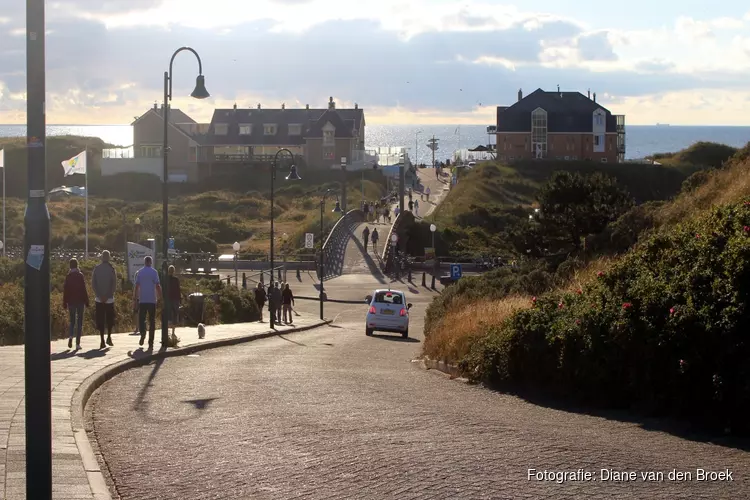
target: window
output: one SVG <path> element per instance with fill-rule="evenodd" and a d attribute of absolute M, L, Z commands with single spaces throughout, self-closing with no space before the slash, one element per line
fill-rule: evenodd
<path fill-rule="evenodd" d="M 324 147 L 323 150 L 323 159 L 328 160 L 333 160 L 335 156 L 335 148 L 333 147 Z"/>
<path fill-rule="evenodd" d="M 264 135 L 269 136 L 276 135 L 277 131 L 277 125 L 275 124 L 264 124 Z"/>
<path fill-rule="evenodd" d="M 251 135 L 252 133 L 252 125 L 250 124 L 240 124 L 239 127 L 239 134 L 242 135 Z"/>
<path fill-rule="evenodd" d="M 600 144 L 600 137 L 599 135 L 595 135 L 594 138 L 594 144 L 595 146 L 599 146 Z"/>
<path fill-rule="evenodd" d="M 335 130 L 324 130 L 323 133 L 323 144 L 326 145 L 334 145 L 335 143 Z"/>
<path fill-rule="evenodd" d="M 228 133 L 228 124 L 216 124 L 214 128 L 214 131 L 215 135 L 227 135 Z"/>
<path fill-rule="evenodd" d="M 147 158 L 158 158 L 162 156 L 162 148 L 159 146 L 141 146 L 141 156 Z"/>
<path fill-rule="evenodd" d="M 566 160 L 570 160 L 570 156 L 565 156 L 564 159 Z"/>
<path fill-rule="evenodd" d="M 301 135 L 301 125 L 299 124 L 291 124 L 288 126 L 289 130 L 289 135 L 293 136 L 297 136 Z"/>
<path fill-rule="evenodd" d="M 602 159 L 601 157 L 601 162 L 603 163 L 607 163 L 607 159 L 608 158 L 604 157 Z"/>
<path fill-rule="evenodd" d="M 595 124 L 598 126 L 602 126 L 604 123 L 604 116 L 601 114 L 596 114 L 595 117 Z"/>
<path fill-rule="evenodd" d="M 400 293 L 384 292 L 378 292 L 375 296 L 375 303 L 381 303 L 398 305 L 402 305 L 404 302 L 402 295 Z"/>
<path fill-rule="evenodd" d="M 541 108 L 537 108 L 531 113 L 532 123 L 531 145 L 530 150 L 534 158 L 543 158 L 547 156 L 547 112 Z"/>

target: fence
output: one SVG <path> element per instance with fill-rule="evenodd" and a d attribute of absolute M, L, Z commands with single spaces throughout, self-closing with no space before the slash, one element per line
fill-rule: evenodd
<path fill-rule="evenodd" d="M 396 217 L 390 229 L 384 244 L 382 259 L 383 272 L 388 273 L 395 269 L 394 264 L 394 250 L 396 247 L 390 242 L 393 234 L 399 235 L 400 230 L 407 221 L 406 217 L 408 217 L 412 213 L 404 211 L 399 213 Z M 400 235 L 397 244 L 403 245 Z"/>
<path fill-rule="evenodd" d="M 358 209 L 353 209 L 346 213 L 334 226 L 324 244 L 322 250 L 323 257 L 325 265 L 324 276 L 321 275 L 319 266 L 317 270 L 318 277 L 321 281 L 327 279 L 341 275 L 343 271 L 344 259 L 347 245 L 355 228 L 364 221 L 364 214 L 362 210 Z"/>

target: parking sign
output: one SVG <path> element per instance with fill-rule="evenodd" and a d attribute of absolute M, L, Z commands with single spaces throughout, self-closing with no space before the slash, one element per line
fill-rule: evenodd
<path fill-rule="evenodd" d="M 314 248 L 314 234 L 312 233 L 306 233 L 305 236 L 305 248 L 310 249 Z"/>
<path fill-rule="evenodd" d="M 462 268 L 461 264 L 451 264 L 451 278 L 455 280 L 461 278 L 462 276 Z"/>

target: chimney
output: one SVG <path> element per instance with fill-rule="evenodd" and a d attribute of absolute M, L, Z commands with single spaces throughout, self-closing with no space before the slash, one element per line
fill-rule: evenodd
<path fill-rule="evenodd" d="M 358 109 L 358 105 L 356 102 L 354 108 L 355 110 Z"/>
<path fill-rule="evenodd" d="M 518 101 L 521 101 L 523 98 L 523 94 L 522 89 L 519 88 L 518 93 Z"/>
<path fill-rule="evenodd" d="M 153 109 L 155 110 L 158 110 L 158 104 L 155 100 L 154 105 Z"/>
<path fill-rule="evenodd" d="M 333 97 L 329 97 L 329 102 L 328 109 L 335 109 L 335 102 L 333 101 Z"/>
<path fill-rule="evenodd" d="M 593 96 L 593 101 L 596 102 L 596 94 L 594 91 Z"/>
<path fill-rule="evenodd" d="M 310 109 L 309 104 L 306 104 L 306 108 L 304 109 L 309 110 Z"/>
<path fill-rule="evenodd" d="M 261 109 L 261 105 L 259 102 L 257 105 L 257 109 Z"/>
<path fill-rule="evenodd" d="M 591 98 L 591 92 L 589 88 L 588 90 L 587 95 L 590 100 Z"/>
<path fill-rule="evenodd" d="M 281 108 L 283 110 L 285 110 L 285 103 L 282 103 Z"/>
<path fill-rule="evenodd" d="M 237 106 L 236 102 L 233 106 L 233 109 L 236 110 L 237 110 Z"/>

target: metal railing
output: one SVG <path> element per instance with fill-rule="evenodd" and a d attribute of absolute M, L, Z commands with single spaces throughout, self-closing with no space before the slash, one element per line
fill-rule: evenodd
<path fill-rule="evenodd" d="M 364 213 L 359 209 L 353 209 L 346 213 L 334 226 L 331 230 L 321 250 L 323 255 L 325 265 L 324 276 L 321 276 L 320 267 L 317 265 L 317 271 L 318 279 L 321 280 L 341 275 L 343 271 L 344 257 L 349 240 L 355 228 L 364 221 Z"/>

